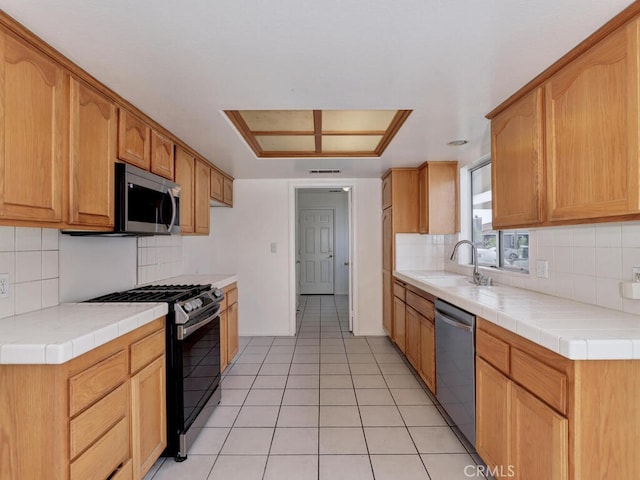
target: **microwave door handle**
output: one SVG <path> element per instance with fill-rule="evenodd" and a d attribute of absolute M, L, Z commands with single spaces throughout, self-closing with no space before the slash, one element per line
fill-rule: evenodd
<path fill-rule="evenodd" d="M 172 215 L 170 223 L 168 226 L 168 233 L 171 233 L 172 229 L 173 229 L 177 213 L 177 207 L 175 199 L 173 192 L 171 188 L 169 188 L 168 191 L 171 200 L 172 208 Z"/>

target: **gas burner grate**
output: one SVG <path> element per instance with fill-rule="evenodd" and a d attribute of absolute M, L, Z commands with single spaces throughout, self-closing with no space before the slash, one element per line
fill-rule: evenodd
<path fill-rule="evenodd" d="M 102 302 L 177 302 L 191 298 L 203 292 L 211 289 L 211 285 L 149 285 L 121 292 L 116 292 L 91 299 L 87 301 L 95 303 Z"/>

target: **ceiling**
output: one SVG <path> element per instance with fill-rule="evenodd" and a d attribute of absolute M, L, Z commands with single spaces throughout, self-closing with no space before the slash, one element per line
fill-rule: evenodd
<path fill-rule="evenodd" d="M 340 178 L 379 177 L 388 167 L 413 166 L 428 160 L 457 160 L 469 164 L 489 152 L 489 122 L 483 116 L 629 4 L 631 0 L 280 0 L 274 2 L 243 0 L 0 0 L 0 8 L 236 178 L 309 178 L 308 169 L 341 169 Z M 257 158 L 222 111 L 265 109 L 406 109 L 412 112 L 381 158 Z M 456 139 L 470 140 L 465 146 L 453 147 L 446 143 Z"/>

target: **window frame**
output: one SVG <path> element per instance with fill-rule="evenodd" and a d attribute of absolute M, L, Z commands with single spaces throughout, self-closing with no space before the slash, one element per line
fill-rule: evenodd
<path fill-rule="evenodd" d="M 516 244 L 520 244 L 520 237 L 526 235 L 527 240 L 525 245 L 521 247 L 527 247 L 527 260 L 530 258 L 528 253 L 529 245 L 529 233 L 528 229 L 494 229 L 492 224 L 492 229 L 488 233 L 495 233 L 495 240 L 496 258 L 495 263 L 481 263 L 478 258 L 478 265 L 484 267 L 518 273 L 529 274 L 531 265 L 527 262 L 527 267 L 509 265 L 504 257 L 503 246 L 506 242 L 505 235 L 514 235 L 516 238 Z M 478 170 L 492 164 L 492 160 L 490 156 L 469 168 L 468 172 L 469 176 L 469 201 L 470 211 L 469 216 L 471 241 L 475 244 L 474 213 L 474 203 L 473 174 Z"/>

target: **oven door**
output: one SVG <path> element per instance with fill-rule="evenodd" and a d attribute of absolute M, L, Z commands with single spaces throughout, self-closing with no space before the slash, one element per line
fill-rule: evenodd
<path fill-rule="evenodd" d="M 183 325 L 174 325 L 175 333 L 175 346 L 173 374 L 176 385 L 176 403 L 174 411 L 167 414 L 177 416 L 176 425 L 179 437 L 176 459 L 183 460 L 187 455 L 187 451 L 206 421 L 205 415 L 200 415 L 212 396 L 217 395 L 217 404 L 220 396 L 219 386 L 221 374 L 220 369 L 220 319 L 219 312 L 220 306 L 216 305 L 213 311 L 191 320 Z"/>

